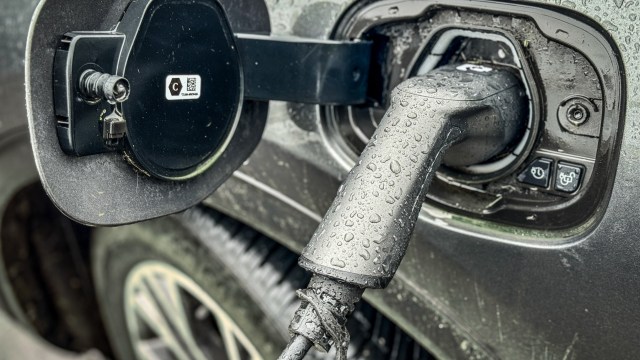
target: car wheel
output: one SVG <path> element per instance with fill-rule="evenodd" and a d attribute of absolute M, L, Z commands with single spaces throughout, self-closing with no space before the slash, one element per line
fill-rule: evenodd
<path fill-rule="evenodd" d="M 97 229 L 93 236 L 92 263 L 100 307 L 115 354 L 122 359 L 274 359 L 285 345 L 287 338 L 287 324 L 297 304 L 295 289 L 304 285 L 307 276 L 296 266 L 296 257 L 270 240 L 235 221 L 212 212 L 192 210 L 182 215 L 123 227 Z"/>

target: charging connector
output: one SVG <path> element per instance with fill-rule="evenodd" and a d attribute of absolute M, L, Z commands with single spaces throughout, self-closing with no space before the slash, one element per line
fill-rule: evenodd
<path fill-rule="evenodd" d="M 292 342 L 279 359 L 301 359 L 307 351 L 301 351 L 305 344 L 326 351 L 332 343 L 337 349 L 338 359 L 345 359 L 348 336 L 344 335 L 346 318 L 366 288 L 385 288 L 393 277 L 405 253 L 423 201 L 435 172 L 445 157 L 467 165 L 488 160 L 510 143 L 520 134 L 528 119 L 528 103 L 526 94 L 519 80 L 507 70 L 471 64 L 441 67 L 423 76 L 408 79 L 393 90 L 391 105 L 357 163 L 348 176 L 312 238 L 300 257 L 299 265 L 314 273 L 314 279 L 307 290 L 298 293 L 303 302 L 291 325 Z M 300 340 L 300 336 L 307 338 L 308 342 Z"/>

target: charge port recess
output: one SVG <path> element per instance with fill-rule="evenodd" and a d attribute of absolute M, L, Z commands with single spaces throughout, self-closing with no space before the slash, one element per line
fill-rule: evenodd
<path fill-rule="evenodd" d="M 476 224 L 498 223 L 524 228 L 550 233 L 548 238 L 554 238 L 559 230 L 564 235 L 585 229 L 584 223 L 594 224 L 601 214 L 612 183 L 611 173 L 615 171 L 625 86 L 615 42 L 577 13 L 569 15 L 536 6 L 497 1 L 480 3 L 464 0 L 449 0 L 446 5 L 428 0 L 397 1 L 392 0 L 373 3 L 356 10 L 333 33 L 337 39 L 365 39 L 373 42 L 374 56 L 369 74 L 368 105 L 326 107 L 322 130 L 338 161 L 349 170 L 375 130 L 389 103 L 391 89 L 409 77 L 419 75 L 441 66 L 459 63 L 497 66 L 509 69 L 522 81 L 531 107 L 521 134 L 502 153 L 483 163 L 470 166 L 455 165 L 441 166 L 427 196 L 427 204 L 439 210 L 433 213 L 455 213 L 467 225 L 457 222 L 448 225 L 473 226 L 476 232 Z M 550 165 L 546 181 L 527 181 L 526 170 L 533 171 L 540 177 L 541 171 L 535 165 L 537 159 L 548 159 Z M 580 171 L 567 172 L 559 164 L 567 164 Z M 507 233 L 512 234 L 514 229 L 501 226 Z"/>
<path fill-rule="evenodd" d="M 452 64 L 465 63 L 495 65 L 511 69 L 520 79 L 524 86 L 529 103 L 528 119 L 522 119 L 527 125 L 520 137 L 507 147 L 504 151 L 488 161 L 481 164 L 463 167 L 445 167 L 440 171 L 448 177 L 464 182 L 485 182 L 509 174 L 522 163 L 533 140 L 534 128 L 534 115 L 530 84 L 527 78 L 521 57 L 521 52 L 517 50 L 515 43 L 505 35 L 493 32 L 452 28 L 444 30 L 438 34 L 427 44 L 422 52 L 422 56 L 414 67 L 416 75 L 421 75 L 439 67 Z"/>

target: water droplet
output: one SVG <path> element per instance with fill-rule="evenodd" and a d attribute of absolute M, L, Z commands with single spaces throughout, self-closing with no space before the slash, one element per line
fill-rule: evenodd
<path fill-rule="evenodd" d="M 363 249 L 362 248 L 362 253 L 361 251 L 360 256 L 365 260 L 369 260 L 370 258 L 370 254 L 367 250 Z"/>
<path fill-rule="evenodd" d="M 382 220 L 381 219 L 380 215 L 376 214 L 372 214 L 369 218 L 369 221 L 372 223 L 378 223 Z"/>
<path fill-rule="evenodd" d="M 402 190 L 401 188 L 397 188 L 395 193 L 394 196 L 398 201 L 401 198 L 402 194 Z"/>
<path fill-rule="evenodd" d="M 330 262 L 331 264 L 332 265 L 340 268 L 344 268 L 346 265 L 347 264 L 343 261 L 339 259 L 334 257 L 335 258 L 332 258 Z"/>
<path fill-rule="evenodd" d="M 345 223 L 345 225 L 350 227 L 354 225 L 354 222 L 350 220 L 346 220 Z"/>
<path fill-rule="evenodd" d="M 394 160 L 390 163 L 390 169 L 394 174 L 398 174 L 400 173 L 402 169 L 400 164 L 398 161 Z"/>
<path fill-rule="evenodd" d="M 367 170 L 368 169 L 372 171 L 376 171 L 377 170 L 377 166 L 373 163 L 369 163 L 367 166 Z"/>
<path fill-rule="evenodd" d="M 411 112 L 407 114 L 407 117 L 411 119 L 413 119 L 417 118 L 417 114 L 415 112 Z"/>
<path fill-rule="evenodd" d="M 354 239 L 354 237 L 353 233 L 349 232 L 345 234 L 344 239 L 347 242 L 349 242 Z"/>

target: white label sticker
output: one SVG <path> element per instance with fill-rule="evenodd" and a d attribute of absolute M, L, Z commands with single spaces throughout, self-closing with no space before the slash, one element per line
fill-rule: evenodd
<path fill-rule="evenodd" d="M 201 77 L 198 75 L 170 75 L 166 77 L 165 86 L 165 96 L 167 100 L 179 100 L 198 99 L 201 94 Z"/>

